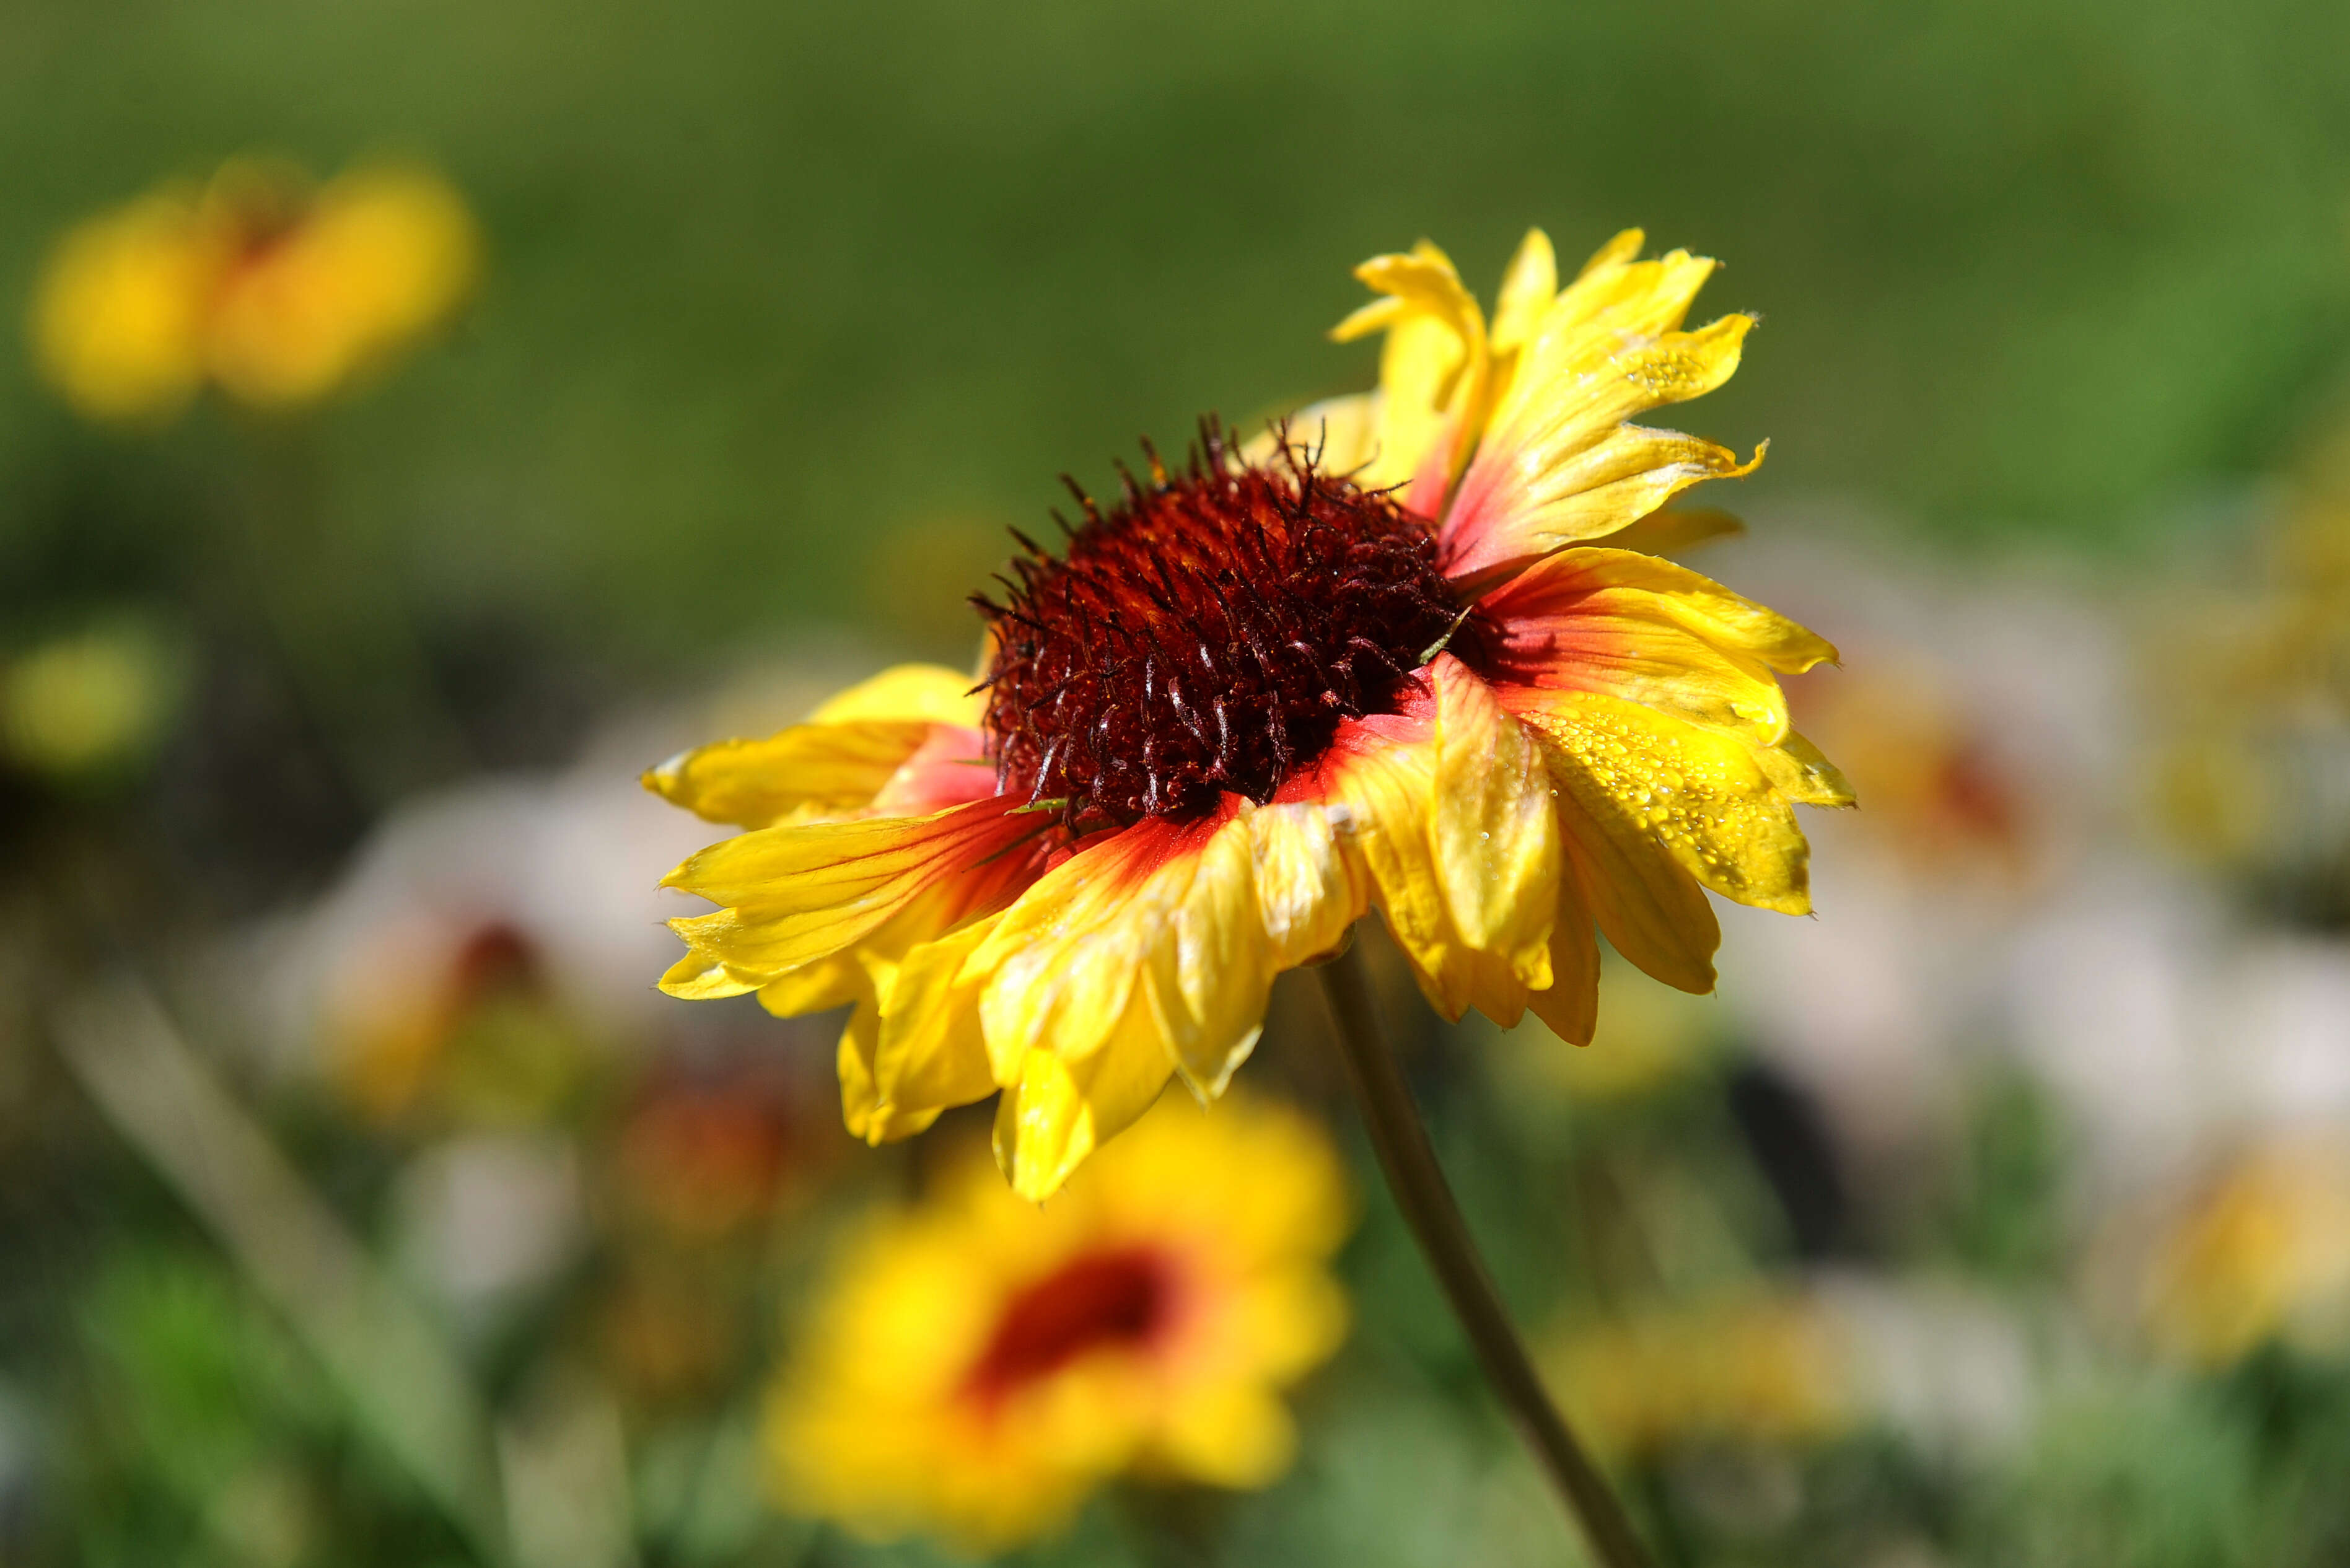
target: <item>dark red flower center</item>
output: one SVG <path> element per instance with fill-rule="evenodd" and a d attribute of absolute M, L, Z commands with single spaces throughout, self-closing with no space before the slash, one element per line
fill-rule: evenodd
<path fill-rule="evenodd" d="M 1170 1322 L 1176 1292 L 1168 1259 L 1152 1250 L 1139 1247 L 1080 1255 L 1013 1295 L 965 1382 L 966 1392 L 984 1403 L 994 1404 L 1012 1392 L 1063 1368 L 1090 1352 L 1113 1347 L 1140 1348 L 1149 1344 Z"/>
<path fill-rule="evenodd" d="M 974 597 L 996 632 L 986 726 L 1003 793 L 1060 802 L 1064 819 L 1083 829 L 1204 813 L 1227 791 L 1265 802 L 1297 768 L 1313 762 L 1344 719 L 1390 711 L 1437 643 L 1476 637 L 1440 568 L 1434 535 L 1383 493 L 1368 492 L 1292 452 L 1255 467 L 1234 462 L 1211 423 L 1186 473 L 1170 480 L 1154 456 L 1148 487 L 1127 478 L 1124 500 L 1106 513 L 1081 493 L 1087 517 L 1056 559 L 1014 532 L 1029 556 L 1014 561 L 1003 602 Z"/>
<path fill-rule="evenodd" d="M 542 957 L 529 937 L 514 924 L 496 919 L 473 929 L 453 953 L 447 981 L 447 1007 L 452 1013 L 460 1016 L 495 999 L 542 994 L 545 989 Z"/>

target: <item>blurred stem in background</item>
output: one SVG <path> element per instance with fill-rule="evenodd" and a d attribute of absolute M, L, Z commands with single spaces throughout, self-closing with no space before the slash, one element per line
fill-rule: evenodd
<path fill-rule="evenodd" d="M 212 1230 L 238 1270 L 286 1321 L 342 1389 L 357 1419 L 420 1487 L 486 1568 L 626 1568 L 636 1563 L 629 1476 L 618 1409 L 598 1382 L 553 1358 L 526 1384 L 516 1409 L 498 1419 L 442 1328 L 392 1281 L 206 1066 L 145 987 L 126 981 L 61 1012 L 55 1031 L 61 1055 L 110 1123 Z"/>
<path fill-rule="evenodd" d="M 1359 948 L 1350 945 L 1318 969 L 1350 1082 L 1388 1184 L 1478 1358 L 1485 1377 L 1578 1524 L 1602 1568 L 1650 1568 L 1651 1561 L 1617 1499 L 1544 1387 L 1470 1233 L 1395 1058 L 1385 1044 Z"/>
<path fill-rule="evenodd" d="M 128 982 L 67 1008 L 57 1020 L 57 1042 L 68 1066 L 111 1123 L 218 1236 L 242 1272 L 294 1327 L 346 1391 L 357 1413 L 487 1563 L 505 1562 L 488 1415 L 465 1373 L 433 1325 L 380 1274 L 362 1249 L 187 1047 L 153 998 L 142 988 Z"/>
<path fill-rule="evenodd" d="M 236 499 L 244 583 L 292 675 L 305 714 L 355 800 L 371 810 L 467 771 L 468 745 L 436 695 L 429 658 L 397 594 L 398 575 L 369 536 L 336 518 L 315 428 L 299 417 L 250 421 L 246 427 L 247 475 Z"/>

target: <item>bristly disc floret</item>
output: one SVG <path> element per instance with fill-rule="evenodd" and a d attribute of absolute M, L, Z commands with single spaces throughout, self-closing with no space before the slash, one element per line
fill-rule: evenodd
<path fill-rule="evenodd" d="M 1434 536 L 1383 493 L 1366 492 L 1279 441 L 1280 455 L 1259 466 L 1237 462 L 1211 421 L 1185 473 L 1172 480 L 1152 453 L 1148 488 L 1126 475 L 1124 500 L 1105 513 L 1070 482 L 1087 514 L 1057 560 L 1014 531 L 1027 556 L 1013 562 L 1003 603 L 973 596 L 996 634 L 985 726 L 1003 793 L 1058 803 L 1065 820 L 1082 830 L 1203 813 L 1228 790 L 1263 802 L 1324 750 L 1342 719 L 1391 711 L 1431 648 L 1441 642 L 1473 660 L 1477 632 L 1440 571 Z"/>

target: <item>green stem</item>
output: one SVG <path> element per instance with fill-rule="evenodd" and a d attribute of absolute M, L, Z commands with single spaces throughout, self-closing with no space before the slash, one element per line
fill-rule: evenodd
<path fill-rule="evenodd" d="M 1318 969 L 1336 1026 L 1336 1038 L 1386 1180 L 1480 1362 L 1484 1376 L 1581 1529 L 1596 1561 L 1605 1568 L 1650 1568 L 1651 1561 L 1617 1499 L 1544 1390 L 1467 1229 L 1396 1060 L 1385 1045 L 1359 947 L 1352 947 Z"/>

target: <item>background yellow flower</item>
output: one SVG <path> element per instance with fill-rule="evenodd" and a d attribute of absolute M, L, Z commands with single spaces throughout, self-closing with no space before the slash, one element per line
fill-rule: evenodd
<path fill-rule="evenodd" d="M 56 244 L 33 305 L 31 330 L 43 371 L 75 409 L 91 419 L 156 422 L 172 417 L 208 379 L 240 402 L 265 409 L 304 405 L 330 394 L 444 318 L 469 288 L 478 265 L 478 238 L 464 203 L 439 176 L 421 167 L 390 163 L 352 169 L 313 192 L 297 171 L 278 164 L 240 160 L 224 167 L 203 191 L 168 186 L 81 223 Z"/>
<path fill-rule="evenodd" d="M 1336 1157 L 1319 1129 L 1293 1111 L 1241 1098 L 1208 1116 L 1185 1100 L 1167 1101 L 1043 1208 L 1014 1197 L 980 1150 L 969 1150 L 919 1206 L 883 1217 L 847 1251 L 770 1403 L 766 1434 L 780 1495 L 787 1505 L 843 1519 L 870 1533 L 931 1530 L 971 1547 L 995 1549 L 1055 1528 L 1105 1479 L 1129 1472 L 1227 1487 L 1263 1487 L 1288 1467 L 1295 1438 L 1279 1391 L 1332 1354 L 1345 1332 L 1347 1307 L 1325 1266 L 1347 1227 L 1348 1209 Z"/>

